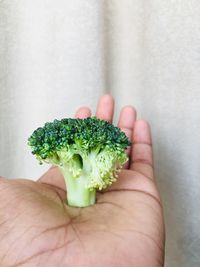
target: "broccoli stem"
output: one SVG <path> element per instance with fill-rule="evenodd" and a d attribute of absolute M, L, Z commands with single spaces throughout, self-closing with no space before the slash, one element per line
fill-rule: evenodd
<path fill-rule="evenodd" d="M 78 177 L 73 177 L 73 176 L 69 171 L 67 168 L 61 168 L 62 173 L 63 173 L 66 186 L 67 190 L 67 203 L 69 206 L 78 207 L 86 207 L 95 204 L 96 196 L 96 190 L 94 189 L 88 189 L 85 185 L 86 180 L 87 182 L 87 177 L 86 177 L 83 175 L 82 175 Z"/>

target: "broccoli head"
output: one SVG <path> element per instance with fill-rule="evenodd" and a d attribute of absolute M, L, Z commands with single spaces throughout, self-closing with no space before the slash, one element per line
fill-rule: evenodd
<path fill-rule="evenodd" d="M 125 134 L 117 127 L 106 121 L 98 119 L 95 117 L 90 117 L 85 119 L 75 119 L 67 118 L 60 120 L 55 120 L 52 122 L 48 122 L 42 127 L 36 129 L 28 139 L 28 144 L 31 148 L 33 153 L 42 165 L 43 162 L 58 166 L 64 177 L 67 189 L 67 201 L 68 205 L 78 207 L 83 207 L 91 205 L 95 203 L 96 194 L 96 190 L 101 190 L 106 188 L 116 181 L 118 172 L 119 172 L 123 165 L 128 159 L 125 150 L 130 144 L 128 139 Z"/>

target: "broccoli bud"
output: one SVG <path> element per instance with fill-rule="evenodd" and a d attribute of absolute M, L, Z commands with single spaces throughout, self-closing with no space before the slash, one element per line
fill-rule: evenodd
<path fill-rule="evenodd" d="M 106 188 L 116 181 L 117 177 L 117 174 L 128 159 L 128 158 L 124 150 L 131 144 L 123 131 L 106 121 L 98 119 L 94 117 L 83 119 L 73 119 L 69 118 L 46 123 L 44 127 L 36 129 L 28 139 L 28 144 L 32 150 L 32 154 L 34 154 L 41 164 L 44 162 L 58 166 L 64 177 L 67 189 L 67 201 L 68 205 L 78 207 L 84 207 L 95 204 L 96 190 L 101 190 Z"/>

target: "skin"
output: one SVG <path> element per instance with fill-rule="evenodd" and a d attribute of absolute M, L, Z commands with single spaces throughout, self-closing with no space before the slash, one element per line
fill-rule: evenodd
<path fill-rule="evenodd" d="M 98 193 L 96 205 L 85 208 L 69 208 L 65 203 L 66 194 L 64 180 L 57 167 L 52 167 L 36 182 L 21 179 L 9 180 L 4 178 L 0 178 L 0 267 L 37 267 L 41 266 L 54 267 L 88 267 L 92 266 L 99 267 L 159 267 L 164 266 L 164 243 L 165 237 L 163 213 L 161 201 L 154 178 L 152 148 L 150 128 L 147 122 L 136 119 L 136 110 L 131 106 L 125 106 L 121 111 L 117 125 L 126 133 L 130 140 L 134 141 L 132 147 L 127 150 L 129 161 L 122 171 L 117 182 L 103 192 Z M 99 99 L 96 112 L 97 117 L 112 122 L 114 110 L 114 100 L 110 95 L 105 95 Z M 76 117 L 83 118 L 91 116 L 90 108 L 84 107 L 77 110 Z"/>

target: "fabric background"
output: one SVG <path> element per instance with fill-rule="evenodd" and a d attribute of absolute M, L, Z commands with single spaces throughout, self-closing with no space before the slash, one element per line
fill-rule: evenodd
<path fill-rule="evenodd" d="M 50 119 L 73 116 L 75 109 L 81 105 L 88 105 L 94 110 L 98 97 L 105 92 L 112 93 L 116 99 L 116 116 L 123 105 L 130 104 L 137 108 L 139 118 L 145 118 L 151 123 L 153 132 L 155 164 L 158 183 L 164 203 L 167 235 L 166 254 L 166 267 L 200 267 L 200 236 L 199 232 L 200 218 L 199 208 L 200 204 L 200 109 L 200 2 L 196 0 L 172 0 L 164 1 L 124 0 L 96 1 L 88 0 L 58 1 L 46 0 L 0 0 L 0 175 L 11 178 L 22 177 L 37 179 L 46 168 L 38 165 L 26 145 L 26 139 L 34 129 Z"/>

